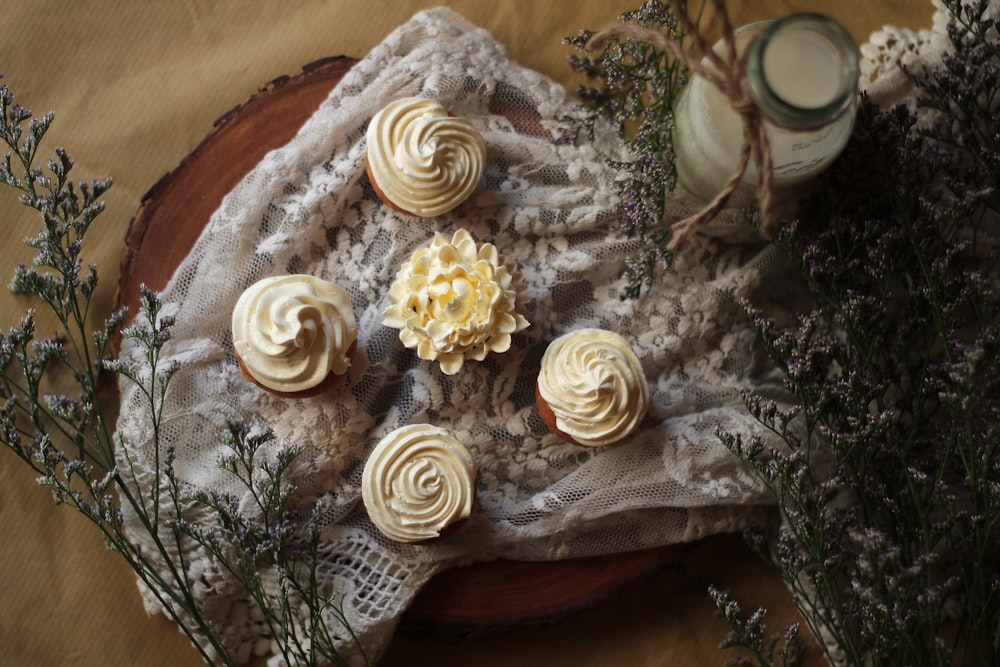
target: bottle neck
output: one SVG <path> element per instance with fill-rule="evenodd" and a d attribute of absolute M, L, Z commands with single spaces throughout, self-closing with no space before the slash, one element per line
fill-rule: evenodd
<path fill-rule="evenodd" d="M 751 44 L 747 57 L 746 74 L 751 91 L 761 111 L 777 124 L 794 129 L 817 128 L 832 122 L 854 105 L 858 78 L 858 51 L 853 39 L 840 24 L 821 14 L 796 14 L 770 22 Z"/>

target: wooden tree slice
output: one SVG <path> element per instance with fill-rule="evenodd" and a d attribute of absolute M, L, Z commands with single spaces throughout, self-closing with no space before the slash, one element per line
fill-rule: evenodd
<path fill-rule="evenodd" d="M 520 627 L 544 625 L 591 607 L 619 591 L 625 586 L 641 579 L 667 563 L 680 562 L 689 549 L 680 545 L 618 554 L 545 562 L 496 561 L 465 566 L 442 572 L 430 581 L 415 598 L 401 620 L 400 629 L 419 637 L 433 637 L 450 640 L 479 637 Z"/>
<path fill-rule="evenodd" d="M 137 311 L 141 284 L 160 291 L 186 256 L 222 200 L 267 152 L 288 143 L 355 61 L 342 55 L 307 65 L 299 75 L 279 78 L 263 86 L 257 94 L 219 119 L 203 142 L 145 195 L 127 233 L 116 306 L 127 305 L 132 313 Z M 551 621 L 588 607 L 685 551 L 675 546 L 623 554 L 541 563 L 501 561 L 467 566 L 443 572 L 428 583 L 405 614 L 401 627 L 444 638 L 480 635 L 489 631 Z"/>
<path fill-rule="evenodd" d="M 143 197 L 138 211 L 131 222 L 126 237 L 126 251 L 122 262 L 116 306 L 127 305 L 132 313 L 137 311 L 141 283 L 158 290 L 164 287 L 226 195 L 257 165 L 266 153 L 289 142 L 340 79 L 354 65 L 354 59 L 341 56 L 318 61 L 304 67 L 300 75 L 282 77 L 262 86 L 257 94 L 216 121 L 212 131 L 176 169 L 166 175 Z"/>

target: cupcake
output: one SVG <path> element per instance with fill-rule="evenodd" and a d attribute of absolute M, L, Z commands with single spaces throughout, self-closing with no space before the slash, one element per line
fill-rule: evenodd
<path fill-rule="evenodd" d="M 297 274 L 263 279 L 247 288 L 237 301 L 232 314 L 232 330 L 234 350 L 244 376 L 258 386 L 277 395 L 293 398 L 315 396 L 329 389 L 347 372 L 356 348 L 358 330 L 350 296 L 341 287 L 313 276 Z"/>
<path fill-rule="evenodd" d="M 434 217 L 449 211 L 467 199 L 477 186 L 484 168 L 486 152 L 485 144 L 481 136 L 467 119 L 453 116 L 436 100 L 408 96 L 390 103 L 375 115 L 369 123 L 366 134 L 367 144 L 366 169 L 369 179 L 379 198 L 397 211 L 420 217 Z"/>
<path fill-rule="evenodd" d="M 388 295 L 389 305 L 384 311 L 383 324 L 399 330 L 399 338 L 407 348 L 415 349 L 419 358 L 438 362 L 445 375 L 455 375 L 468 360 L 482 361 L 490 352 L 501 353 L 510 349 L 513 335 L 528 327 L 529 323 L 521 313 L 523 289 L 515 265 L 507 263 L 492 243 L 477 244 L 468 231 L 460 228 L 451 238 L 437 232 L 429 245 L 419 249 L 398 270 Z"/>
<path fill-rule="evenodd" d="M 373 450 L 363 469 L 362 478 L 362 497 L 370 519 L 383 534 L 397 542 L 418 543 L 431 541 L 456 528 L 470 516 L 474 505 L 476 465 L 468 449 L 448 430 L 427 424 L 412 424 L 397 429 L 385 436 Z"/>
<path fill-rule="evenodd" d="M 588 328 L 570 332 L 554 340 L 545 350 L 536 384 L 536 402 L 540 414 L 549 429 L 564 439 L 577 445 L 593 447 L 611 444 L 629 435 L 636 429 L 648 410 L 649 390 L 639 360 L 625 339 L 617 333 L 601 329 Z"/>

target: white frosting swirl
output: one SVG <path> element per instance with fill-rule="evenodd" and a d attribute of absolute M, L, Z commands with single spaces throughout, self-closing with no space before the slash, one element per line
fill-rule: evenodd
<path fill-rule="evenodd" d="M 586 446 L 599 446 L 613 443 L 633 432 L 647 413 L 649 401 L 649 390 L 639 360 L 625 339 L 619 334 L 602 329 L 588 328 L 570 332 L 554 340 L 547 348 L 543 356 L 537 383 L 539 393 L 554 413 L 557 427 L 576 442 Z"/>
<path fill-rule="evenodd" d="M 528 327 L 528 321 L 518 311 L 521 303 L 519 278 L 513 265 L 506 264 L 492 244 L 478 245 L 467 230 L 460 229 L 449 239 L 438 232 L 429 246 L 418 250 L 401 266 L 391 286 L 383 321 L 386 326 L 400 329 L 399 338 L 408 348 L 415 349 L 421 359 L 438 361 L 443 372 L 449 375 L 457 373 L 468 359 L 483 360 L 489 352 L 506 352 L 511 344 L 511 335 Z"/>
<path fill-rule="evenodd" d="M 383 534 L 398 542 L 418 542 L 438 537 L 445 528 L 471 515 L 475 492 L 476 466 L 470 453 L 450 432 L 440 427 L 424 424 L 412 424 L 397 429 L 385 436 L 373 450 L 364 467 L 362 479 L 362 497 L 370 518 Z"/>
<path fill-rule="evenodd" d="M 447 212 L 465 200 L 476 188 L 484 168 L 486 149 L 483 139 L 467 119 L 451 116 L 437 100 L 409 96 L 390 103 L 373 117 L 366 131 L 369 173 L 386 199 L 400 209 L 422 217 L 433 217 Z"/>
<path fill-rule="evenodd" d="M 358 331 L 350 296 L 341 287 L 310 275 L 296 274 L 263 279 L 250 286 L 238 299 L 232 314 L 232 327 L 234 347 L 248 373 L 263 386 L 280 392 L 295 392 L 307 390 L 322 382 L 330 373 L 343 375 L 350 365 L 349 351 L 357 338 Z"/>

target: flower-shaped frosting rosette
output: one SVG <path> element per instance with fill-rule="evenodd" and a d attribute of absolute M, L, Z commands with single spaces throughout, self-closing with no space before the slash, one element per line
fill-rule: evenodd
<path fill-rule="evenodd" d="M 530 324 L 520 312 L 523 291 L 516 269 L 500 256 L 496 247 L 490 243 L 478 244 L 467 230 L 459 229 L 450 239 L 437 232 L 429 246 L 419 249 L 399 269 L 389 292 L 390 305 L 385 309 L 383 322 L 387 326 L 399 329 L 399 338 L 407 348 L 415 349 L 420 359 L 438 361 L 445 375 L 457 374 L 466 360 L 483 360 L 489 352 L 505 352 L 510 348 L 512 335 L 525 329 Z"/>

